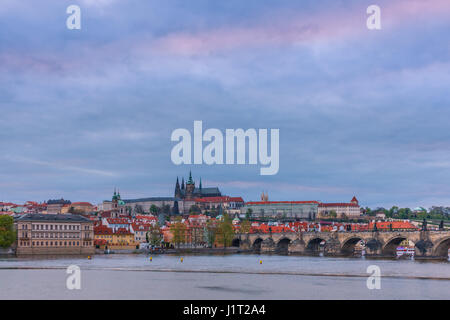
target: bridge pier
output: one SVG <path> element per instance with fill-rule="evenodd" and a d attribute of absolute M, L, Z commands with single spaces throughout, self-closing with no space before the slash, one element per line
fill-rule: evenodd
<path fill-rule="evenodd" d="M 274 240 L 270 237 L 262 241 L 261 246 L 261 252 L 264 253 L 274 253 L 276 249 L 276 246 Z"/>
<path fill-rule="evenodd" d="M 420 233 L 420 240 L 415 243 L 415 256 L 418 257 L 432 257 L 434 254 L 433 249 L 434 245 L 430 238 L 430 234 L 429 231 L 423 231 L 423 229 Z"/>
<path fill-rule="evenodd" d="M 249 240 L 250 239 L 246 239 L 241 241 L 240 241 L 239 245 L 239 249 L 244 250 L 242 251 L 247 251 L 252 249 L 252 246 Z"/>
<path fill-rule="evenodd" d="M 295 239 L 295 240 L 288 244 L 288 252 L 291 253 L 297 254 L 301 254 L 305 253 L 306 246 L 304 241 L 301 239 Z"/>
<path fill-rule="evenodd" d="M 341 246 L 339 241 L 336 237 L 332 237 L 327 241 L 326 242 L 324 250 L 324 254 L 327 255 L 338 256 L 342 254 L 341 250 Z"/>

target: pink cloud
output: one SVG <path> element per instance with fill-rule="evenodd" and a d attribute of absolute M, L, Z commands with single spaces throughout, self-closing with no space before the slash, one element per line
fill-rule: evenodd
<path fill-rule="evenodd" d="M 242 48 L 292 45 L 324 40 L 343 39 L 347 37 L 367 34 L 366 21 L 367 17 L 365 5 L 345 10 L 322 12 L 314 16 L 305 16 L 301 14 L 290 16 L 275 16 L 272 22 L 265 20 L 254 26 L 242 27 L 243 26 L 214 29 L 195 33 L 183 32 L 173 33 L 157 40 L 150 45 L 158 51 L 180 55 L 202 55 Z M 404 23 L 413 22 L 422 18 L 429 19 L 430 17 L 437 18 L 442 17 L 446 18 L 450 12 L 450 0 L 435 0 L 431 1 L 421 0 L 400 0 L 381 5 L 382 24 L 390 29 Z"/>

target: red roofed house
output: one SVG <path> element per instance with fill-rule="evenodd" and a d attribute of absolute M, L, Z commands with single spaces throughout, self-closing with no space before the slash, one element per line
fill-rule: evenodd
<path fill-rule="evenodd" d="M 131 223 L 129 219 L 125 218 L 102 218 L 102 224 L 106 226 L 107 227 L 114 229 L 112 230 L 123 229 L 130 230 L 130 225 Z"/>
<path fill-rule="evenodd" d="M 88 213 L 94 211 L 94 207 L 91 203 L 87 202 L 75 202 L 71 204 L 71 206 L 75 211 L 79 212 Z"/>
<path fill-rule="evenodd" d="M 143 223 L 135 222 L 131 224 L 130 229 L 130 231 L 135 234 L 134 235 L 135 242 L 140 243 L 145 243 L 147 238 L 146 236 L 147 234 L 150 230 L 152 226 L 152 224 L 148 223 Z"/>
<path fill-rule="evenodd" d="M 132 250 L 138 248 L 138 244 L 134 238 L 134 234 L 128 230 L 123 228 L 114 229 L 101 224 L 100 226 L 94 227 L 94 242 L 100 247 L 106 242 L 106 247 L 113 250 L 116 249 L 125 249 Z"/>
<path fill-rule="evenodd" d="M 391 229 L 397 231 L 406 231 L 417 230 L 418 228 L 408 221 L 392 221 L 388 222 L 376 222 L 377 229 L 379 230 L 383 230 L 387 231 Z M 374 228 L 374 222 L 370 222 L 368 226 L 369 230 L 373 230 Z"/>

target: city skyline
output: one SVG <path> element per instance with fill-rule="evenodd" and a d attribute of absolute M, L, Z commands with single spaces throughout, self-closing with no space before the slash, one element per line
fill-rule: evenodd
<path fill-rule="evenodd" d="M 446 121 L 450 116 L 448 88 L 450 71 L 449 22 L 450 2 L 441 0 L 427 2 L 415 0 L 376 1 L 381 8 L 382 30 L 368 30 L 365 24 L 370 1 L 348 1 L 344 4 L 331 1 L 230 1 L 226 3 L 195 1 L 186 6 L 183 1 L 128 1 L 79 1 L 83 19 L 81 30 L 67 30 L 66 23 L 68 1 L 53 2 L 46 0 L 39 6 L 6 0 L 0 8 L 0 129 L 0 200 L 22 203 L 28 200 L 42 201 L 61 197 L 76 201 L 102 202 L 117 187 L 129 198 L 171 195 L 175 178 L 192 171 L 196 181 L 201 177 L 204 185 L 219 186 L 224 194 L 243 197 L 246 201 L 257 200 L 262 191 L 268 192 L 270 200 L 297 200 L 346 201 L 355 195 L 364 207 L 411 207 L 450 206 L 450 150 L 450 136 Z M 172 131 L 177 128 L 191 128 L 194 120 L 201 120 L 206 127 L 224 131 L 228 128 L 275 128 L 280 130 L 279 172 L 273 176 L 259 176 L 259 165 L 174 165 L 170 159 Z"/>

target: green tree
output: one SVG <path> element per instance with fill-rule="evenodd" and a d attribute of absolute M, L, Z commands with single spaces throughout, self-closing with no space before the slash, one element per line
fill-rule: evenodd
<path fill-rule="evenodd" d="M 234 231 L 231 218 L 228 214 L 224 214 L 223 216 L 223 220 L 219 222 L 218 226 L 217 239 L 218 243 L 223 244 L 224 248 L 230 246 L 232 242 L 232 240 L 234 236 Z"/>
<path fill-rule="evenodd" d="M 388 214 L 387 212 L 386 217 L 391 218 L 397 216 L 399 211 L 399 207 L 395 206 L 392 206 L 390 210 L 389 208 Z"/>
<path fill-rule="evenodd" d="M 147 234 L 148 243 L 149 243 L 154 246 L 158 246 L 161 244 L 162 236 L 161 230 L 157 224 L 151 226 Z"/>
<path fill-rule="evenodd" d="M 140 214 L 144 213 L 144 211 L 141 205 L 140 204 L 136 204 L 134 208 L 134 212 L 138 214 Z"/>
<path fill-rule="evenodd" d="M 150 208 L 150 213 L 155 215 L 156 214 L 159 212 L 159 209 L 156 205 L 152 204 Z"/>
<path fill-rule="evenodd" d="M 337 214 L 335 210 L 331 210 L 329 214 L 330 217 L 332 218 L 336 218 L 337 216 Z"/>
<path fill-rule="evenodd" d="M 364 210 L 366 215 L 371 216 L 375 216 L 376 212 L 375 214 L 375 211 L 372 211 L 372 209 L 368 207 L 367 206 Z"/>
<path fill-rule="evenodd" d="M 252 216 L 253 210 L 250 208 L 248 208 L 246 212 L 246 215 L 245 216 L 248 221 Z"/>
<path fill-rule="evenodd" d="M 7 248 L 11 246 L 15 241 L 16 239 L 16 232 L 14 226 L 14 219 L 11 217 L 7 215 L 0 215 L 0 247 Z"/>
<path fill-rule="evenodd" d="M 171 210 L 170 205 L 166 204 L 164 206 L 163 204 L 162 211 L 164 214 L 170 214 Z"/>
<path fill-rule="evenodd" d="M 178 248 L 180 244 L 185 242 L 186 236 L 186 228 L 185 224 L 181 222 L 181 217 L 177 217 L 176 222 L 171 225 L 171 230 L 173 237 L 172 242 L 176 244 Z"/>
<path fill-rule="evenodd" d="M 212 247 L 214 245 L 216 237 L 217 231 L 217 222 L 215 221 L 209 220 L 206 224 L 206 226 L 204 230 L 206 232 L 204 233 L 205 241 L 209 247 Z"/>
<path fill-rule="evenodd" d="M 200 214 L 201 212 L 201 211 L 200 207 L 196 205 L 192 205 L 190 208 L 189 213 L 192 214 Z"/>
<path fill-rule="evenodd" d="M 245 220 L 243 221 L 242 222 L 240 228 L 240 232 L 244 234 L 249 233 L 251 228 L 251 222 L 249 220 Z"/>

